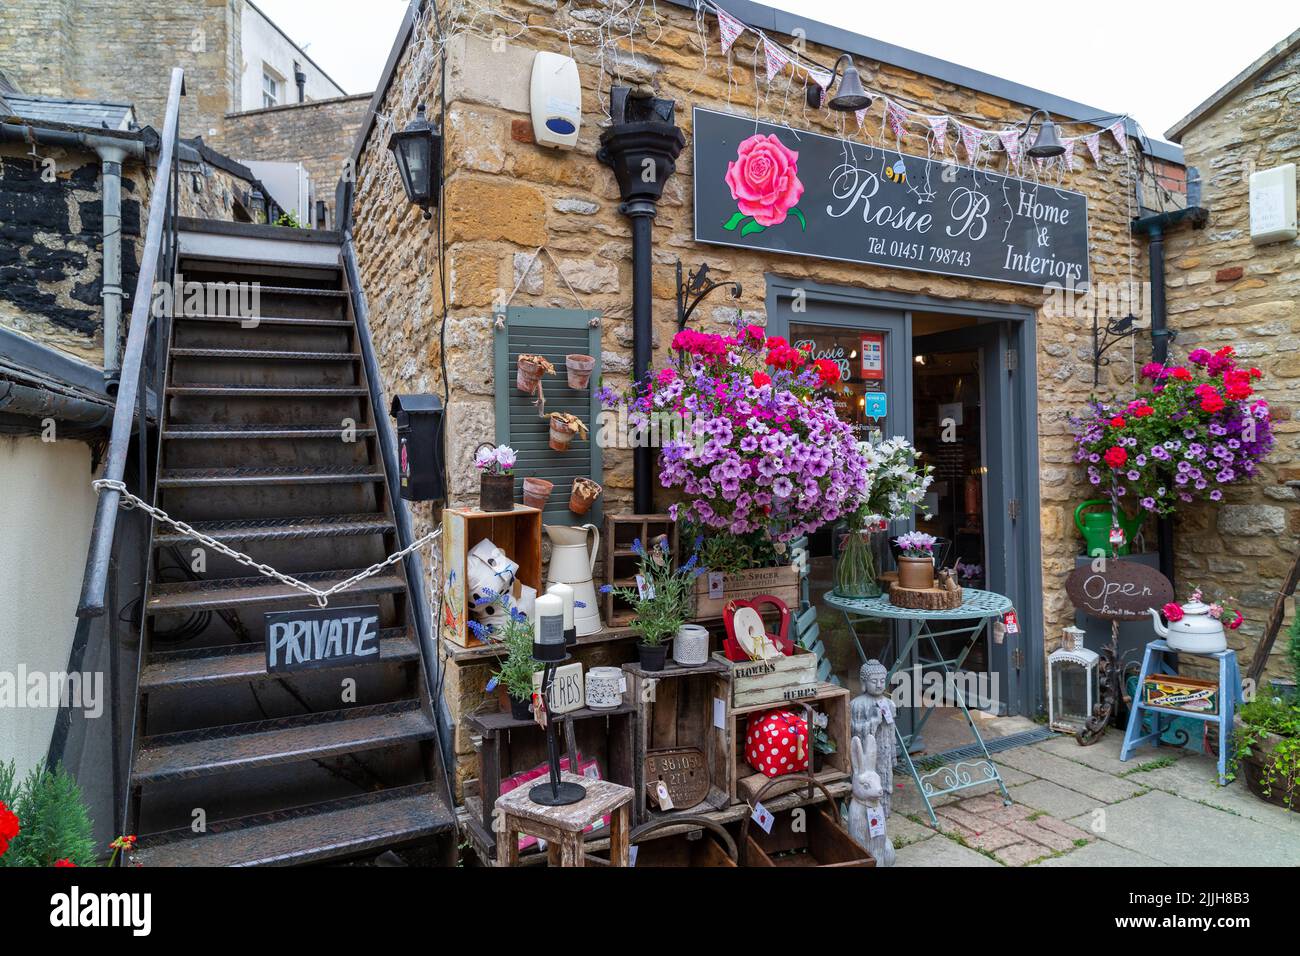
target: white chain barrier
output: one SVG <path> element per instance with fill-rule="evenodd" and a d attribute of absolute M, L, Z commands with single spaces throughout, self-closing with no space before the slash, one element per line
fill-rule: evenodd
<path fill-rule="evenodd" d="M 120 494 L 119 505 L 124 510 L 138 509 L 205 546 L 259 573 L 312 596 L 320 607 L 326 607 L 330 597 L 374 575 L 435 540 L 441 535 L 441 529 L 437 528 L 381 561 L 337 584 L 323 590 L 275 569 L 204 534 L 183 521 L 171 517 L 163 510 L 153 506 L 129 492 L 123 482 L 104 479 L 92 481 L 92 486 L 97 493 L 107 490 L 115 490 Z"/>

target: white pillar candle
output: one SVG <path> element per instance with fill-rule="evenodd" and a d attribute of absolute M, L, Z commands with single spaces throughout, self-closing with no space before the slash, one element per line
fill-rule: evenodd
<path fill-rule="evenodd" d="M 547 590 L 546 594 L 558 596 L 563 603 L 564 630 L 574 629 L 574 613 L 575 591 L 570 585 L 560 582 L 551 585 Z"/>
<path fill-rule="evenodd" d="M 564 629 L 563 625 L 564 611 L 563 601 L 559 596 L 549 593 L 538 596 L 535 603 L 534 640 L 537 645 L 562 645 L 564 641 Z"/>

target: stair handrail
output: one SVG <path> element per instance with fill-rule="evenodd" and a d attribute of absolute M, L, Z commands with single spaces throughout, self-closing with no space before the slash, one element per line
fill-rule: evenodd
<path fill-rule="evenodd" d="M 147 410 L 146 355 L 154 297 L 153 292 L 160 264 L 166 264 L 169 281 L 174 277 L 176 261 L 175 227 L 178 179 L 179 100 L 184 94 L 184 70 L 176 66 L 171 73 L 157 168 L 151 194 L 143 253 L 133 297 L 130 324 L 124 349 L 103 478 L 115 483 L 123 482 L 128 451 L 137 414 L 139 418 L 141 476 L 145 474 L 147 435 Z M 104 614 L 106 588 L 119 510 L 120 492 L 110 485 L 100 490 L 90 539 L 77 615 L 80 619 L 98 617 Z M 168 304 L 154 330 L 158 354 L 153 364 L 155 375 L 164 370 L 168 331 L 163 322 L 170 319 L 175 296 L 166 296 Z"/>

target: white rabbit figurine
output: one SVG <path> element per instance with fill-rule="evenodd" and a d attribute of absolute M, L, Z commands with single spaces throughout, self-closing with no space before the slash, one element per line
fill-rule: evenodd
<path fill-rule="evenodd" d="M 881 801 L 883 789 L 879 775 L 876 770 L 876 743 L 872 736 L 866 736 L 865 751 L 861 738 L 851 737 L 852 782 L 851 799 L 849 806 L 848 827 L 850 838 L 867 849 L 879 867 L 893 866 L 895 862 L 895 850 L 885 830 L 885 814 Z M 872 833 L 872 820 L 876 822 L 876 834 Z"/>

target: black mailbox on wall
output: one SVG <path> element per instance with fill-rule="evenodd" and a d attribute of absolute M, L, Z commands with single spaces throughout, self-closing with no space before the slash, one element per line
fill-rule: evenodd
<path fill-rule="evenodd" d="M 443 431 L 444 413 L 441 399 L 429 394 L 410 395 L 396 395 L 392 400 L 390 411 L 397 421 L 397 447 L 400 496 L 405 499 L 415 501 L 445 499 Z"/>

